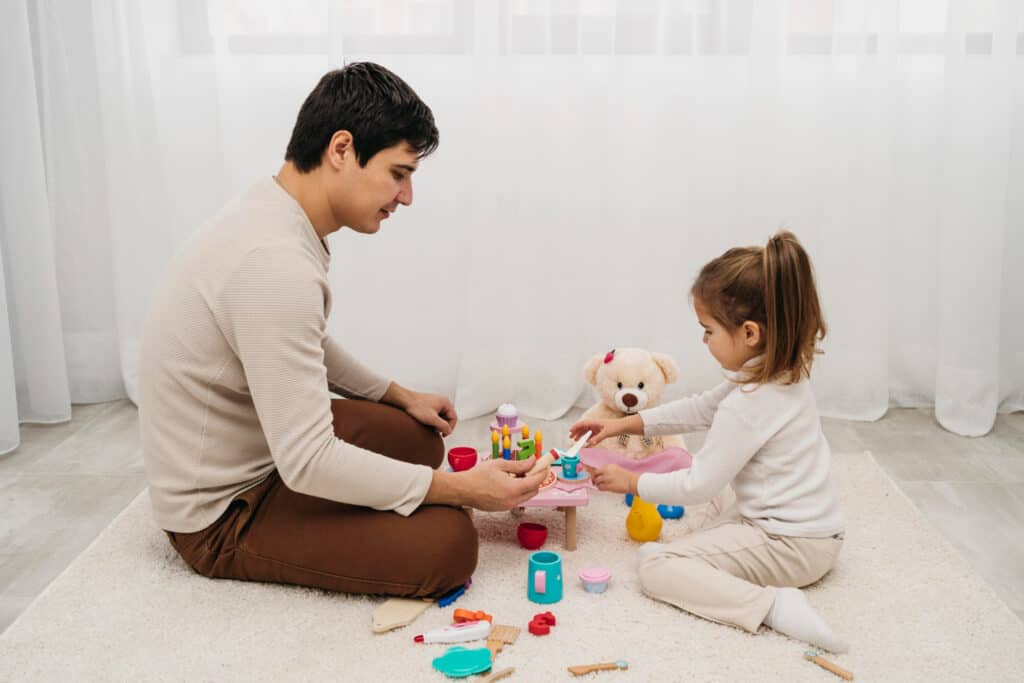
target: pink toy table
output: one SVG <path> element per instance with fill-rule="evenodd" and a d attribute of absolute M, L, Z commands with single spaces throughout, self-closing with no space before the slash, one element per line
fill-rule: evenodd
<path fill-rule="evenodd" d="M 588 480 L 581 483 L 572 483 L 557 479 L 555 483 L 539 491 L 536 496 L 522 504 L 522 507 L 554 507 L 565 513 L 565 549 L 573 552 L 576 548 L 577 537 L 576 528 L 576 508 L 587 505 L 589 501 L 589 489 L 593 487 Z"/>
<path fill-rule="evenodd" d="M 521 507 L 553 507 L 565 513 L 565 550 L 575 551 L 577 543 L 577 531 L 576 508 L 589 504 L 589 490 L 594 488 L 589 478 L 579 482 L 572 482 L 558 478 L 554 483 L 540 491 L 535 497 L 524 503 Z M 594 448 L 583 448 L 580 452 L 581 463 L 595 467 L 600 467 L 610 464 L 617 464 L 632 471 L 642 473 L 646 472 L 661 473 L 688 468 L 692 460 L 690 453 L 681 448 L 670 448 L 639 461 L 631 459 L 610 451 Z M 553 471 L 560 469 L 557 464 L 552 466 Z"/>

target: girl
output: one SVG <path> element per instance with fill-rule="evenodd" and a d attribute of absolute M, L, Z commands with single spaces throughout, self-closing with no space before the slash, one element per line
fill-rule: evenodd
<path fill-rule="evenodd" d="M 780 231 L 763 247 L 732 248 L 703 267 L 690 292 L 706 346 L 729 378 L 714 389 L 616 420 L 580 420 L 569 429 L 573 440 L 592 430 L 588 445 L 622 434 L 661 435 L 708 429 L 705 443 L 689 469 L 662 474 L 635 474 L 615 465 L 588 469 L 599 490 L 635 494 L 652 503 L 692 506 L 711 502 L 690 517 L 688 534 L 670 544 L 646 543 L 640 550 L 639 580 L 646 594 L 713 621 L 734 625 L 755 634 L 762 623 L 786 635 L 841 654 L 848 649 L 810 605 L 799 588 L 821 579 L 834 565 L 843 540 L 844 522 L 829 479 L 830 451 L 822 430 L 809 378 L 817 343 L 826 333 L 809 257 L 792 232 Z"/>

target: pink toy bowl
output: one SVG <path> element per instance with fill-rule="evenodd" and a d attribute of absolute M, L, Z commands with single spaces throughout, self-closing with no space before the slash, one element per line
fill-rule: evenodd
<path fill-rule="evenodd" d="M 543 546 L 547 536 L 547 528 L 542 524 L 527 522 L 522 522 L 517 529 L 517 535 L 520 545 L 526 549 L 535 550 Z"/>
<path fill-rule="evenodd" d="M 478 458 L 478 454 L 476 449 L 472 447 L 466 447 L 454 447 L 448 451 L 448 462 L 454 471 L 463 471 L 472 468 L 477 462 Z"/>
<path fill-rule="evenodd" d="M 611 572 L 605 568 L 597 567 L 593 567 L 580 570 L 579 577 L 583 584 L 584 589 L 588 592 L 595 593 L 601 593 L 605 591 L 611 578 Z"/>

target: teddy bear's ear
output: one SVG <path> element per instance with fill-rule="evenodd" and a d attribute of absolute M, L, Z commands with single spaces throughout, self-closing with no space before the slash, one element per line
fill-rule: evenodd
<path fill-rule="evenodd" d="M 673 358 L 666 354 L 657 352 L 652 352 L 651 357 L 661 370 L 665 377 L 667 385 L 673 383 L 678 379 L 678 367 Z"/>
<path fill-rule="evenodd" d="M 584 376 L 585 380 L 589 385 L 594 386 L 596 383 L 596 376 L 601 364 L 603 360 L 603 354 L 596 354 L 588 360 L 584 367 Z"/>

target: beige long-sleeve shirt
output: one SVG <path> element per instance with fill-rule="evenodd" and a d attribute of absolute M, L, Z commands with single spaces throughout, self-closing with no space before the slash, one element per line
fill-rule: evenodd
<path fill-rule="evenodd" d="M 651 436 L 709 429 L 702 449 L 694 457 L 691 468 L 663 474 L 641 474 L 637 487 L 642 498 L 654 503 L 686 505 L 708 502 L 730 482 L 735 493 L 738 513 L 772 534 L 801 537 L 827 537 L 844 531 L 844 519 L 830 479 L 831 452 L 822 428 L 810 382 L 805 379 L 789 386 L 770 382 L 755 388 L 727 381 L 706 392 L 640 412 L 646 435 Z"/>
<path fill-rule="evenodd" d="M 390 381 L 360 364 L 326 333 L 326 321 L 332 304 L 327 274 L 330 255 L 299 204 L 270 177 L 255 184 L 192 237 L 172 261 L 155 291 L 144 327 L 140 364 L 140 423 L 144 461 L 155 518 L 162 528 L 176 532 L 196 532 L 215 522 L 236 495 L 264 480 L 275 468 L 290 489 L 314 496 L 408 515 L 420 505 L 431 483 L 431 468 L 399 462 L 337 439 L 333 431 L 329 386 L 349 396 L 380 400 Z"/>

